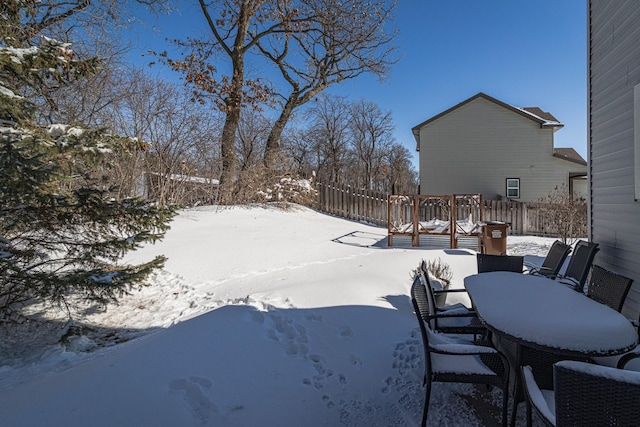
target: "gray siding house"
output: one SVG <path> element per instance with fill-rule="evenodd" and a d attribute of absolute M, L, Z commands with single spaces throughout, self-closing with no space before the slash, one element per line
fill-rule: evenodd
<path fill-rule="evenodd" d="M 564 126 L 555 117 L 537 107 L 519 108 L 507 104 L 483 93 L 479 93 L 470 98 L 412 128 L 419 153 L 420 193 L 433 195 L 481 193 L 484 199 L 510 199 L 526 202 L 534 201 L 546 195 L 556 187 L 564 184 L 575 193 L 587 194 L 587 162 L 572 148 L 554 148 L 554 133 Z"/>
<path fill-rule="evenodd" d="M 595 263 L 635 279 L 622 313 L 632 318 L 637 318 L 640 307 L 640 2 L 636 0 L 588 0 L 588 71 L 589 167 L 591 187 L 589 200 L 590 228 L 590 239 L 600 244 L 601 249 L 595 259 Z"/>

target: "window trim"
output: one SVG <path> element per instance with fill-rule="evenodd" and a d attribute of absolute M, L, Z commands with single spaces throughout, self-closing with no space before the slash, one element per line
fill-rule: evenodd
<path fill-rule="evenodd" d="M 521 196 L 521 187 L 520 178 L 506 178 L 506 197 L 510 199 L 519 199 Z M 511 196 L 510 194 L 510 190 L 514 190 L 514 188 L 517 192 L 517 196 Z M 514 187 L 509 185 L 510 181 L 516 181 L 517 183 L 517 187 Z"/>

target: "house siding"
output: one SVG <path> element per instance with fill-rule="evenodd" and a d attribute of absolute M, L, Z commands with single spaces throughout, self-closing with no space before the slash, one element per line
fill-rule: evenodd
<path fill-rule="evenodd" d="M 543 128 L 536 122 L 483 97 L 479 97 L 420 127 L 420 193 L 425 194 L 446 194 L 481 193 L 485 199 L 495 199 L 506 194 L 506 178 L 520 178 L 520 201 L 533 201 L 548 194 L 554 187 L 561 183 L 569 184 L 569 173 L 586 173 L 586 167 L 553 156 L 553 128 Z"/>
<path fill-rule="evenodd" d="M 635 185 L 634 180 L 634 86 L 640 83 L 640 8 L 637 0 L 588 0 L 589 112 L 589 169 L 591 186 L 590 193 L 590 238 L 600 244 L 601 249 L 595 259 L 595 263 L 633 278 L 634 284 L 623 309 L 623 314 L 636 319 L 640 310 L 640 203 L 634 200 Z"/>

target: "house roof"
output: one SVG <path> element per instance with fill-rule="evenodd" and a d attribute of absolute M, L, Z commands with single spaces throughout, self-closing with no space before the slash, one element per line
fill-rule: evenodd
<path fill-rule="evenodd" d="M 555 148 L 553 156 L 565 160 L 582 165 L 587 166 L 587 161 L 583 157 L 572 148 Z"/>
<path fill-rule="evenodd" d="M 512 106 L 503 102 L 484 93 L 480 92 L 479 93 L 444 111 L 413 127 L 412 132 L 417 144 L 417 151 L 419 151 L 419 139 L 420 129 L 424 126 L 444 116 L 470 102 L 478 98 L 483 98 L 495 103 L 500 106 L 539 123 L 540 127 L 551 127 L 555 131 L 565 126 L 560 122 L 551 114 L 542 110 L 538 107 L 518 107 Z"/>
<path fill-rule="evenodd" d="M 548 112 L 544 112 L 543 110 L 538 107 L 523 107 L 522 110 L 524 110 L 531 114 L 548 121 L 549 122 L 554 122 L 559 123 L 559 122 L 553 115 Z"/>

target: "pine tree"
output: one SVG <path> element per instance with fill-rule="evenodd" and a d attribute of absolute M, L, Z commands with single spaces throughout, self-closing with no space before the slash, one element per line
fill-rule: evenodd
<path fill-rule="evenodd" d="M 154 206 L 138 198 L 116 199 L 108 178 L 110 157 L 145 148 L 140 141 L 108 134 L 102 129 L 86 129 L 79 126 L 46 123 L 38 114 L 37 108 L 48 88 L 67 85 L 96 71 L 100 64 L 97 58 L 78 59 L 69 45 L 43 36 L 19 39 L 8 32 L 0 31 L 0 319 L 17 314 L 25 304 L 34 301 L 67 304 L 71 295 L 103 303 L 115 301 L 134 286 L 143 284 L 149 273 L 163 265 L 165 258 L 160 256 L 148 262 L 135 265 L 119 263 L 126 252 L 163 237 L 175 212 L 174 208 Z"/>

